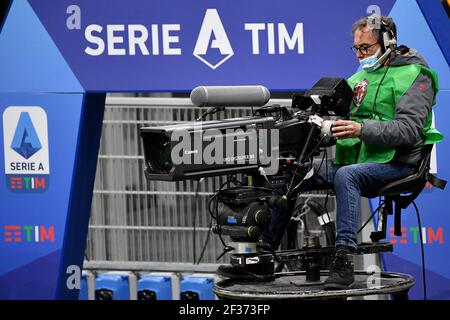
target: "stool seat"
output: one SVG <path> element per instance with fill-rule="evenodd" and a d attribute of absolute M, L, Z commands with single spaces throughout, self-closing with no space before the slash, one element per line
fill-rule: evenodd
<path fill-rule="evenodd" d="M 430 163 L 431 153 L 433 145 L 426 145 L 424 149 L 424 153 L 422 157 L 421 161 L 417 169 L 410 175 L 406 177 L 396 181 L 390 183 L 378 190 L 378 196 L 390 196 L 403 194 L 408 193 L 421 192 L 425 185 L 428 180 L 428 176 L 430 167 Z"/>
<path fill-rule="evenodd" d="M 386 237 L 386 225 L 387 215 L 393 215 L 393 203 L 395 203 L 394 230 L 394 234 L 398 236 L 402 236 L 401 229 L 401 209 L 405 209 L 414 201 L 424 188 L 427 182 L 429 182 L 434 186 L 444 190 L 447 182 L 438 178 L 429 172 L 430 168 L 430 162 L 433 145 L 425 145 L 423 149 L 421 161 L 412 174 L 406 177 L 390 183 L 379 189 L 375 195 L 370 197 L 384 196 L 385 201 L 384 207 L 380 208 L 378 219 L 378 230 L 369 235 L 374 243 Z"/>

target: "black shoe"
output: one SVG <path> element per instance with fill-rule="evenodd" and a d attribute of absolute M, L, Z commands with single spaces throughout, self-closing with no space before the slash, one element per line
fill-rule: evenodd
<path fill-rule="evenodd" d="M 249 280 L 265 282 L 275 280 L 274 270 L 274 266 L 273 261 L 272 263 L 268 263 L 249 266 L 244 267 L 239 265 L 223 265 L 219 266 L 216 272 L 219 276 L 236 280 Z"/>
<path fill-rule="evenodd" d="M 352 252 L 348 249 L 344 247 L 340 247 L 336 252 L 330 266 L 330 273 L 329 277 L 325 280 L 324 285 L 324 290 L 341 290 L 348 289 L 352 288 L 355 282 L 354 273 L 354 256 Z"/>

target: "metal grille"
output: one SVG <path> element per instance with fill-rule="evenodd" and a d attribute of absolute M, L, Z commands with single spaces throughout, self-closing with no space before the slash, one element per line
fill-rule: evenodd
<path fill-rule="evenodd" d="M 209 196 L 224 182 L 222 177 L 206 179 L 199 187 L 197 201 L 195 201 L 196 181 L 170 182 L 147 181 L 143 173 L 144 165 L 143 150 L 138 130 L 143 126 L 167 125 L 192 120 L 200 116 L 201 109 L 193 107 L 189 99 L 171 98 L 107 98 L 101 143 L 99 153 L 89 229 L 86 257 L 89 261 L 124 261 L 137 262 L 141 261 L 164 262 L 194 262 L 194 248 L 197 260 L 209 233 L 210 217 L 207 210 Z M 210 235 L 202 262 L 215 263 L 222 250 L 222 244 L 216 235 Z M 242 117 L 251 114 L 250 108 L 230 108 L 218 118 Z M 196 228 L 194 232 L 194 221 Z"/>
<path fill-rule="evenodd" d="M 106 107 L 95 182 L 86 252 L 86 258 L 91 265 L 97 262 L 128 262 L 131 267 L 148 261 L 161 264 L 178 263 L 182 264 L 191 263 L 198 258 L 208 235 L 210 223 L 210 216 L 207 210 L 209 197 L 224 181 L 223 177 L 205 179 L 198 187 L 197 202 L 195 197 L 197 181 L 169 182 L 147 181 L 143 173 L 144 165 L 143 149 L 138 130 L 143 126 L 168 125 L 192 120 L 199 117 L 203 109 L 193 107 L 189 99 L 177 98 L 110 98 L 106 99 Z M 216 263 L 216 258 L 222 253 L 223 247 L 218 237 L 211 233 L 202 261 L 207 264 Z M 249 108 L 227 108 L 225 112 L 215 115 L 215 119 L 248 116 L 253 111 Z M 291 100 L 271 100 L 271 104 L 289 105 Z M 228 262 L 226 257 L 219 263 Z"/>

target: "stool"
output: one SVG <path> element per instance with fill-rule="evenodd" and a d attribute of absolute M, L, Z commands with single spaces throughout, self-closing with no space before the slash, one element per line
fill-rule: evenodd
<path fill-rule="evenodd" d="M 373 243 L 386 238 L 386 233 L 387 215 L 394 215 L 394 233 L 397 237 L 402 235 L 401 228 L 401 209 L 405 209 L 414 201 L 424 188 L 427 182 L 440 189 L 445 189 L 446 181 L 438 178 L 429 172 L 430 168 L 430 161 L 433 145 L 429 144 L 424 146 L 421 160 L 418 166 L 411 175 L 396 181 L 392 182 L 378 190 L 376 195 L 371 198 L 384 196 L 385 201 L 383 207 L 381 207 L 378 216 L 378 230 L 371 233 L 370 237 Z M 395 205 L 395 214 L 394 211 L 394 203 Z"/>

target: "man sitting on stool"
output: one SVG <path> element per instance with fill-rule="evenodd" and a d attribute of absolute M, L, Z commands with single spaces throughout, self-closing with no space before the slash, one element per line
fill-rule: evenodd
<path fill-rule="evenodd" d="M 352 48 L 360 62 L 362 70 L 348 79 L 348 83 L 354 90 L 353 102 L 350 109 L 350 120 L 339 120 L 332 122 L 331 133 L 336 139 L 336 154 L 334 160 L 322 165 L 316 176 L 324 182 L 333 183 L 336 196 L 336 251 L 330 267 L 330 275 L 325 282 L 325 289 L 350 289 L 354 283 L 354 272 L 353 255 L 357 247 L 357 231 L 360 224 L 361 195 L 375 194 L 376 190 L 394 181 L 410 175 L 421 159 L 423 145 L 440 141 L 444 137 L 436 130 L 431 128 L 432 116 L 432 108 L 438 88 L 437 75 L 417 52 L 404 46 L 396 47 L 396 26 L 391 18 L 383 16 L 369 16 L 356 21 L 353 25 L 354 44 Z M 268 232 L 263 235 L 263 241 L 277 248 L 283 233 L 292 213 L 276 211 L 273 215 Z M 327 166 L 328 176 L 324 173 Z"/>

